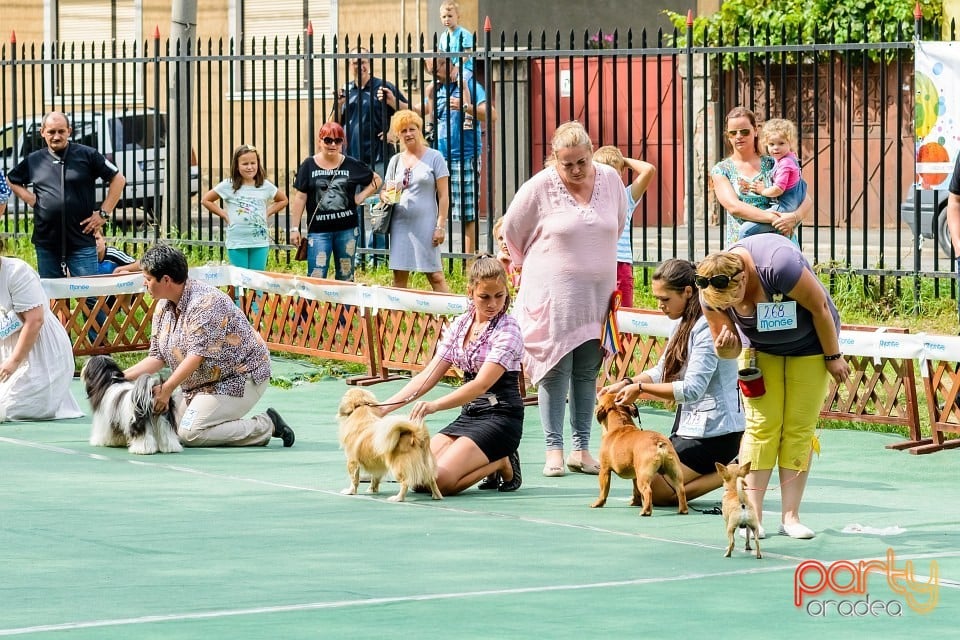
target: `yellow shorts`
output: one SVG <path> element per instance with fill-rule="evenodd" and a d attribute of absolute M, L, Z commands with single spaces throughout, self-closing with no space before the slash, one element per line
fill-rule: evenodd
<path fill-rule="evenodd" d="M 745 406 L 746 429 L 741 444 L 739 459 L 741 463 L 750 461 L 753 470 L 769 470 L 777 466 L 786 469 L 805 471 L 809 465 L 813 438 L 829 385 L 829 375 L 822 355 L 800 356 L 778 356 L 756 352 L 757 365 L 762 371 L 766 392 L 760 398 L 744 398 Z M 745 365 L 746 349 L 741 357 L 741 368 Z"/>

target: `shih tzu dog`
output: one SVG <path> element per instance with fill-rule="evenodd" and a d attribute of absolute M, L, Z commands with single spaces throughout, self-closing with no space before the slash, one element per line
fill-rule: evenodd
<path fill-rule="evenodd" d="M 84 365 L 80 374 L 93 411 L 92 431 L 89 442 L 92 446 L 115 447 L 127 447 L 130 453 L 147 455 L 159 452 L 166 453 L 182 452 L 182 446 L 177 434 L 177 428 L 171 402 L 167 410 L 159 414 L 154 412 L 153 387 L 161 383 L 160 379 L 148 374 L 143 375 L 133 382 L 125 380 L 123 372 L 110 356 L 93 356 Z"/>

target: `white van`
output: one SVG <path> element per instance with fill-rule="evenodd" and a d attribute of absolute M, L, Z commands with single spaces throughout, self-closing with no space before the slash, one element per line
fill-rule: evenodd
<path fill-rule="evenodd" d="M 73 130 L 71 141 L 95 148 L 118 167 L 126 180 L 124 192 L 115 214 L 115 223 L 153 223 L 159 216 L 160 200 L 165 194 L 165 173 L 167 129 L 166 114 L 149 109 L 118 112 L 86 112 L 68 115 Z M 40 134 L 42 114 L 6 124 L 0 132 L 0 162 L 6 172 L 33 151 L 44 148 L 45 143 Z M 189 179 L 190 195 L 196 194 L 199 188 L 199 173 L 195 157 L 191 154 L 190 166 L 183 170 L 184 179 Z M 144 214 L 140 217 L 125 209 L 142 209 Z"/>

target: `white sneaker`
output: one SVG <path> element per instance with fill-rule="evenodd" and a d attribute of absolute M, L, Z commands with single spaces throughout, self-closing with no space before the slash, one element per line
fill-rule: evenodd
<path fill-rule="evenodd" d="M 788 536 L 797 539 L 811 539 L 815 537 L 814 531 L 801 523 L 794 523 L 790 524 L 781 524 L 779 528 L 779 534 Z"/>
<path fill-rule="evenodd" d="M 765 531 L 762 525 L 758 525 L 758 539 L 765 539 L 766 537 Z M 746 529 L 747 528 L 743 527 L 738 529 L 738 535 L 742 538 L 746 538 Z"/>

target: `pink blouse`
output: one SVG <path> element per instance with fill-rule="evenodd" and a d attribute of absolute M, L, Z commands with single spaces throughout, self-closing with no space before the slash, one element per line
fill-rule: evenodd
<path fill-rule="evenodd" d="M 513 312 L 522 329 L 525 351 L 523 362 L 526 374 L 535 385 L 571 350 L 592 339 L 599 339 L 611 296 L 616 287 L 616 270 L 617 242 L 626 222 L 627 213 L 625 192 L 620 176 L 611 167 L 594 163 L 596 174 L 594 189 L 589 205 L 578 204 L 563 183 L 555 168 L 549 167 L 538 173 L 520 187 L 505 215 L 503 236 L 514 264 L 522 269 L 522 279 Z"/>

